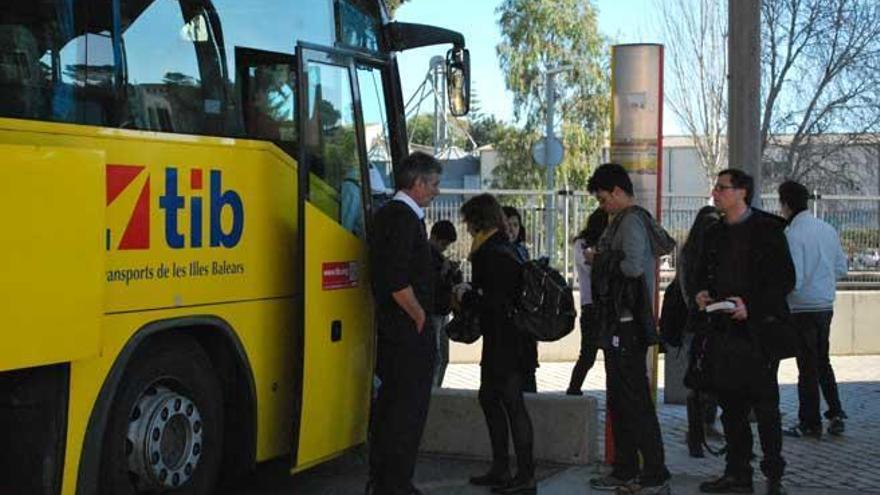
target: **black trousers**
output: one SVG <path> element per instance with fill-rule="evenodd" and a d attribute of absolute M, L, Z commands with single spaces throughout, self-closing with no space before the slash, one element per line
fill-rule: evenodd
<path fill-rule="evenodd" d="M 688 425 L 688 436 L 689 441 L 701 441 L 705 436 L 705 426 L 711 426 L 715 424 L 717 413 L 717 402 L 714 396 L 711 394 L 690 389 L 686 401 Z"/>
<path fill-rule="evenodd" d="M 715 396 L 705 391 L 690 390 L 686 401 L 688 422 L 688 431 L 690 436 L 697 439 L 702 439 L 705 435 L 705 430 L 704 425 L 714 425 L 716 421 L 718 411 L 718 405 Z M 703 337 L 699 337 L 692 335 L 686 335 L 684 339 L 684 344 L 687 349 L 690 360 L 694 360 L 698 351 L 698 347 L 703 345 Z"/>
<path fill-rule="evenodd" d="M 581 306 L 580 323 L 581 339 L 580 352 L 573 369 L 568 390 L 581 390 L 587 374 L 594 364 L 597 356 L 598 348 L 598 339 L 595 335 L 594 325 L 592 324 L 593 314 L 593 308 L 592 304 L 586 304 Z"/>
<path fill-rule="evenodd" d="M 834 311 L 823 311 L 821 312 L 795 313 L 791 315 L 793 323 L 798 330 L 799 339 L 797 360 L 798 372 L 799 420 L 802 425 L 813 427 L 821 427 L 820 406 L 820 387 L 828 406 L 825 416 L 829 418 L 844 415 L 840 401 L 836 379 L 829 359 L 830 335 L 830 327 Z"/>
<path fill-rule="evenodd" d="M 423 334 L 418 334 L 412 322 L 403 322 L 390 329 L 381 329 L 378 345 L 376 373 L 381 383 L 372 413 L 369 445 L 370 455 L 370 478 L 374 495 L 411 495 L 412 481 L 419 446 L 427 417 L 433 380 L 435 349 L 434 335 L 427 322 Z"/>
<path fill-rule="evenodd" d="M 665 465 L 663 441 L 647 375 L 646 354 L 647 348 L 637 345 L 629 348 L 613 348 L 605 350 L 606 383 L 608 407 L 612 423 L 615 453 L 613 467 L 613 475 L 623 479 L 630 479 L 639 476 L 642 482 L 647 485 L 659 484 L 668 479 L 670 475 Z M 639 463 L 639 454 L 641 454 L 644 464 L 640 474 Z"/>
<path fill-rule="evenodd" d="M 522 391 L 526 393 L 537 393 L 536 370 L 531 370 L 523 374 L 522 383 Z"/>
<path fill-rule="evenodd" d="M 533 441 L 533 426 L 523 398 L 523 373 L 516 371 L 505 373 L 493 373 L 485 367 L 481 371 L 481 384 L 479 392 L 479 401 L 485 417 L 491 442 L 493 461 L 493 469 L 507 468 L 509 460 L 509 439 L 512 435 L 517 460 L 518 474 L 522 476 L 534 476 Z"/>
<path fill-rule="evenodd" d="M 770 364 L 763 365 L 767 367 L 756 374 L 751 387 L 735 391 L 719 391 L 717 395 L 718 402 L 722 409 L 721 418 L 728 447 L 726 458 L 726 474 L 743 478 L 751 478 L 753 472 L 751 465 L 753 438 L 748 415 L 753 408 L 757 420 L 758 430 L 763 456 L 760 466 L 765 476 L 770 479 L 781 479 L 786 464 L 782 456 L 782 443 L 781 422 L 779 408 L 779 393 L 777 377 L 778 362 Z"/>

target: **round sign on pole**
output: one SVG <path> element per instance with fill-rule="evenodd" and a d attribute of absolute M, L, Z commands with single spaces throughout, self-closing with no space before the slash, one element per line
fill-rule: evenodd
<path fill-rule="evenodd" d="M 543 137 L 534 143 L 531 148 L 531 155 L 536 164 L 545 167 L 554 167 L 560 164 L 564 155 L 564 148 L 561 141 L 555 137 Z"/>

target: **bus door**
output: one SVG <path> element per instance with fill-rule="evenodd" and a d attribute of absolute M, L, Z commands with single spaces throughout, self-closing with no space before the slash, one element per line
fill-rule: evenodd
<path fill-rule="evenodd" d="M 303 350 L 300 374 L 302 387 L 294 427 L 294 469 L 300 470 L 337 454 L 366 440 L 372 379 L 374 346 L 373 313 L 369 282 L 366 276 L 367 252 L 366 238 L 367 206 L 370 200 L 365 142 L 354 58 L 336 51 L 324 51 L 300 46 L 297 50 L 300 79 L 300 237 L 302 257 L 303 317 L 299 346 Z"/>

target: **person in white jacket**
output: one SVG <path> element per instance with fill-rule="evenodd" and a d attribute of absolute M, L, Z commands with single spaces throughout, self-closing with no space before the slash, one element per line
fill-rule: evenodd
<path fill-rule="evenodd" d="M 809 193 L 806 187 L 794 181 L 786 181 L 778 187 L 782 215 L 788 220 L 786 235 L 796 274 L 795 288 L 788 296 L 792 322 L 797 329 L 799 337 L 797 363 L 799 373 L 798 382 L 799 411 L 797 424 L 784 431 L 787 436 L 820 438 L 822 431 L 822 421 L 820 415 L 820 387 L 828 407 L 825 416 L 829 421 L 828 433 L 838 435 L 843 434 L 846 415 L 842 408 L 834 372 L 829 359 L 829 339 L 836 289 L 836 281 L 847 275 L 847 261 L 838 234 L 832 226 L 811 214 L 808 208 Z"/>

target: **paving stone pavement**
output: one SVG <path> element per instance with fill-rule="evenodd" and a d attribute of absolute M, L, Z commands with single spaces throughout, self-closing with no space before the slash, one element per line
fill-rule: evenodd
<path fill-rule="evenodd" d="M 880 493 L 880 356 L 834 356 L 831 360 L 838 382 L 844 409 L 848 415 L 845 434 L 839 438 L 824 434 L 821 440 L 784 438 L 783 454 L 788 464 L 785 477 L 786 485 L 820 489 L 856 490 L 862 493 Z M 708 454 L 702 459 L 693 459 L 688 456 L 685 440 L 687 425 L 685 405 L 662 404 L 663 365 L 661 356 L 658 398 L 658 413 L 664 440 L 668 468 L 675 475 L 707 478 L 720 474 L 724 467 L 723 458 L 717 458 Z M 790 359 L 781 363 L 779 374 L 783 428 L 797 422 L 797 371 L 795 361 Z M 543 393 L 562 393 L 567 386 L 573 362 L 559 363 L 542 363 L 537 373 L 538 390 Z M 470 389 L 479 388 L 479 366 L 472 364 L 450 364 L 447 371 L 443 387 Z M 600 402 L 600 431 L 604 431 L 605 383 L 604 364 L 601 357 L 588 375 L 584 388 L 586 394 L 594 395 Z M 756 454 L 760 455 L 757 432 L 753 426 Z M 604 438 L 600 438 L 600 453 L 604 451 Z"/>

